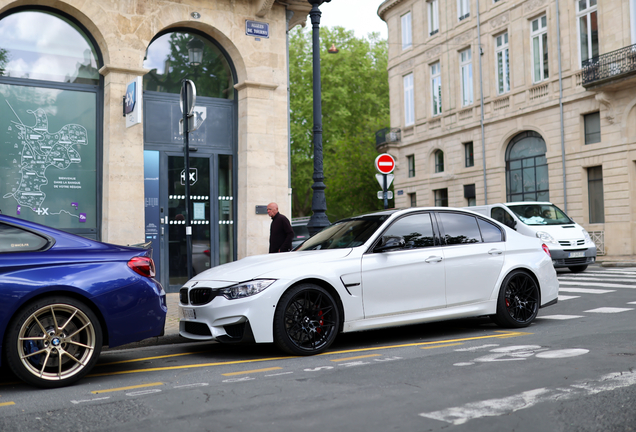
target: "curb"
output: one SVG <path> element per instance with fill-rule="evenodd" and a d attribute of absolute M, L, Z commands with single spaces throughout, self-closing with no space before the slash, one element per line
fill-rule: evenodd
<path fill-rule="evenodd" d="M 636 267 L 636 262 L 600 262 L 601 267 Z"/>

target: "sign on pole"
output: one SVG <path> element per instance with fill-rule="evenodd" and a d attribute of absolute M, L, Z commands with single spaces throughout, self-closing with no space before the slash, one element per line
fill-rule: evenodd
<path fill-rule="evenodd" d="M 392 173 L 395 167 L 395 160 L 389 153 L 385 153 L 378 156 L 375 160 L 375 166 L 378 171 L 382 174 L 388 174 Z"/>

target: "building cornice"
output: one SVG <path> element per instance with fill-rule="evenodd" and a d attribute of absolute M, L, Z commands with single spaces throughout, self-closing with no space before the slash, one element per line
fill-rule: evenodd
<path fill-rule="evenodd" d="M 378 9 L 377 13 L 380 17 L 382 20 L 386 21 L 384 16 L 386 12 L 407 0 L 387 0 L 381 4 Z"/>
<path fill-rule="evenodd" d="M 146 74 L 151 71 L 149 69 L 120 67 L 112 65 L 103 65 L 98 71 L 102 76 L 106 76 L 111 73 L 126 74 L 131 75 L 142 76 Z"/>
<path fill-rule="evenodd" d="M 234 88 L 239 91 L 248 88 L 252 88 L 270 90 L 275 90 L 280 85 L 273 83 L 265 83 L 247 80 L 242 82 L 235 85 Z"/>

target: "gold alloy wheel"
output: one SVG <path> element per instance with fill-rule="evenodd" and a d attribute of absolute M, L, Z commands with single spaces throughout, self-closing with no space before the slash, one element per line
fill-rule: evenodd
<path fill-rule="evenodd" d="M 19 331 L 17 341 L 17 350 L 20 360 L 26 371 L 39 380 L 59 381 L 66 380 L 83 371 L 95 354 L 97 340 L 94 324 L 84 312 L 77 307 L 67 304 L 56 303 L 41 307 L 31 314 L 24 322 Z"/>

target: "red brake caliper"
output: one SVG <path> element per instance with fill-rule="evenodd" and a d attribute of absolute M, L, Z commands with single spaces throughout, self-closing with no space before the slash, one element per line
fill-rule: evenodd
<path fill-rule="evenodd" d="M 321 334 L 323 323 L 324 325 L 323 314 L 322 310 L 318 312 L 319 322 L 320 327 L 316 329 L 316 332 Z"/>

